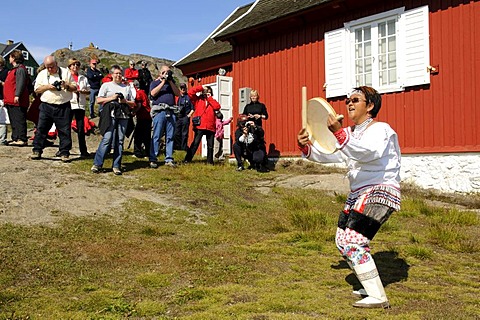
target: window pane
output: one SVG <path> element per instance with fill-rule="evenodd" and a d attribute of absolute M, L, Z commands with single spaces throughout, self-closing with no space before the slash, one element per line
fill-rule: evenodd
<path fill-rule="evenodd" d="M 378 34 L 379 38 L 382 38 L 386 36 L 386 24 L 384 23 L 379 23 L 378 26 Z"/>
<path fill-rule="evenodd" d="M 355 42 L 358 43 L 363 41 L 362 33 L 362 29 L 357 29 L 355 32 Z"/>
<path fill-rule="evenodd" d="M 362 77 L 358 75 L 355 77 L 356 81 L 356 86 L 361 86 L 363 85 L 362 81 Z"/>
<path fill-rule="evenodd" d="M 388 35 L 395 35 L 396 32 L 395 27 L 395 20 L 391 20 L 387 22 L 388 26 Z"/>
<path fill-rule="evenodd" d="M 370 41 L 371 39 L 371 28 L 369 27 L 365 28 L 364 29 L 364 41 Z"/>
<path fill-rule="evenodd" d="M 365 80 L 364 85 L 371 86 L 372 86 L 372 74 L 370 73 L 365 75 Z"/>
<path fill-rule="evenodd" d="M 367 73 L 371 73 L 372 71 L 372 62 L 370 58 L 366 59 L 365 60 L 365 72 Z"/>
<path fill-rule="evenodd" d="M 397 76 L 396 69 L 392 69 L 390 70 L 389 71 L 389 83 L 392 84 L 397 82 L 396 79 L 397 81 Z"/>
<path fill-rule="evenodd" d="M 378 51 L 379 49 L 379 54 L 385 54 L 387 52 L 386 39 L 379 39 L 379 46 Z"/>
<path fill-rule="evenodd" d="M 392 36 L 388 38 L 388 50 L 389 52 L 396 51 L 396 37 L 394 36 Z"/>
<path fill-rule="evenodd" d="M 362 46 L 361 44 L 357 44 L 356 46 L 355 44 L 355 58 L 357 59 L 362 57 L 363 56 L 362 52 L 363 54 Z"/>
<path fill-rule="evenodd" d="M 382 71 L 380 74 L 380 84 L 383 86 L 388 84 L 388 78 L 387 73 L 386 71 Z"/>
<path fill-rule="evenodd" d="M 365 51 L 365 57 L 371 57 L 372 55 L 372 47 L 371 42 L 367 42 L 366 44 L 365 42 L 365 48 L 364 53 Z"/>
<path fill-rule="evenodd" d="M 362 73 L 363 71 L 363 61 L 362 59 L 358 59 L 357 61 L 356 59 L 355 68 L 355 73 L 358 74 Z"/>
<path fill-rule="evenodd" d="M 390 53 L 388 56 L 388 67 L 391 68 L 396 68 L 396 54 L 394 53 Z"/>

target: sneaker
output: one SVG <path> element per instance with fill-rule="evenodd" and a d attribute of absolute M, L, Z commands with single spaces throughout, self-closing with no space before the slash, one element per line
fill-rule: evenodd
<path fill-rule="evenodd" d="M 90 153 L 86 152 L 82 153 L 81 152 L 80 158 L 89 158 L 90 157 Z"/>
<path fill-rule="evenodd" d="M 270 172 L 270 170 L 264 166 L 259 166 L 257 170 L 257 172 L 264 173 Z"/>
<path fill-rule="evenodd" d="M 243 171 L 244 169 L 244 167 L 242 166 L 238 166 L 240 167 L 237 167 L 236 171 Z"/>
<path fill-rule="evenodd" d="M 18 141 L 13 141 L 8 144 L 10 146 L 16 146 L 20 147 L 27 146 L 27 142 L 22 141 L 20 140 L 16 140 Z"/>
<path fill-rule="evenodd" d="M 172 168 L 176 168 L 178 166 L 174 163 L 172 162 L 174 161 L 167 161 L 169 162 L 165 162 L 165 166 L 167 166 Z"/>
<path fill-rule="evenodd" d="M 37 160 L 41 159 L 41 153 L 37 151 L 33 151 L 33 152 L 30 158 L 33 160 Z"/>
<path fill-rule="evenodd" d="M 116 167 L 114 167 L 113 170 L 114 175 L 122 175 L 121 169 L 120 169 Z"/>
<path fill-rule="evenodd" d="M 158 168 L 158 166 L 157 162 L 152 161 L 152 163 L 151 161 L 149 165 L 150 167 L 151 168 Z"/>
<path fill-rule="evenodd" d="M 62 162 L 67 163 L 65 162 L 69 162 L 69 155 L 61 155 L 61 157 L 60 157 Z"/>
<path fill-rule="evenodd" d="M 101 167 L 96 165 L 93 165 L 91 168 L 91 172 L 94 173 L 99 173 L 101 169 Z"/>

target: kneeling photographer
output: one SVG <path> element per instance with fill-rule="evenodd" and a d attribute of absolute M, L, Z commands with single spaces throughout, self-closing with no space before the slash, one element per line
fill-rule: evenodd
<path fill-rule="evenodd" d="M 237 120 L 237 128 L 235 132 L 235 141 L 233 148 L 234 153 L 237 163 L 237 171 L 241 171 L 244 170 L 243 160 L 247 160 L 250 164 L 250 169 L 255 169 L 259 172 L 267 172 L 269 171 L 264 165 L 266 154 L 266 150 L 264 136 L 264 131 L 261 126 L 257 126 L 254 121 L 249 121 L 247 116 L 242 114 Z"/>

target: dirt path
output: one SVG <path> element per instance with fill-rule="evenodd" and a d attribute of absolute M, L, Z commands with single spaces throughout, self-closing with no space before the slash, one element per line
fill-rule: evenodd
<path fill-rule="evenodd" d="M 148 200 L 167 206 L 174 205 L 174 201 L 168 196 L 144 191 L 128 190 L 116 190 L 108 181 L 115 177 L 108 175 L 98 175 L 97 180 L 93 182 L 89 179 L 84 179 L 81 175 L 69 173 L 67 169 L 71 164 L 62 162 L 54 156 L 59 146 L 50 147 L 45 149 L 41 160 L 30 160 L 32 149 L 30 140 L 28 147 L 18 147 L 0 146 L 0 175 L 3 192 L 0 204 L 0 223 L 11 223 L 27 225 L 36 224 L 53 224 L 64 215 L 83 216 L 91 216 L 110 215 L 126 201 L 130 199 Z M 283 175 L 272 181 L 258 181 L 257 188 L 262 192 L 268 192 L 274 186 L 306 188 L 318 188 L 333 191 L 343 191 L 348 190 L 347 181 L 339 174 L 330 174 L 321 176 L 309 175 L 303 176 Z M 88 150 L 94 153 L 100 139 L 100 135 L 92 135 L 87 138 Z M 72 134 L 73 146 L 71 157 L 72 162 L 79 157 L 78 145 L 75 134 Z M 192 212 L 192 216 L 198 223 L 202 223 L 200 213 Z"/>

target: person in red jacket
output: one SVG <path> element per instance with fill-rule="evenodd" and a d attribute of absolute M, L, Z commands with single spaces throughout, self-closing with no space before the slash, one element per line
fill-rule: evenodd
<path fill-rule="evenodd" d="M 194 106 L 194 112 L 192 120 L 194 127 L 194 139 L 187 151 L 184 162 L 191 162 L 204 135 L 206 136 L 207 146 L 207 164 L 214 164 L 213 156 L 214 150 L 214 140 L 216 128 L 216 120 L 215 111 L 220 110 L 221 106 L 213 97 L 213 89 L 209 86 L 203 86 L 199 85 L 189 89 L 188 94 L 192 103 Z M 196 117 L 200 117 L 200 123 L 196 124 L 193 120 Z M 200 92 L 200 96 L 196 94 Z"/>
<path fill-rule="evenodd" d="M 27 71 L 23 64 L 24 60 L 23 53 L 19 50 L 15 50 L 10 53 L 9 58 L 10 63 L 13 67 L 9 72 L 4 83 L 4 103 L 7 108 L 12 130 L 12 141 L 8 145 L 17 146 L 27 146 L 27 123 L 26 118 L 29 105 L 29 93 L 28 88 L 29 76 Z"/>
<path fill-rule="evenodd" d="M 138 80 L 139 74 L 138 70 L 135 67 L 135 62 L 132 60 L 130 60 L 129 64 L 129 68 L 126 68 L 124 72 L 124 76 L 126 79 L 129 84 L 135 80 Z"/>
<path fill-rule="evenodd" d="M 140 89 L 140 84 L 138 80 L 132 81 L 136 91 L 135 108 L 133 112 L 136 117 L 136 125 L 134 133 L 134 156 L 138 158 L 143 158 L 150 154 L 151 135 L 152 119 L 150 113 L 151 109 L 150 102 L 144 90 Z"/>

